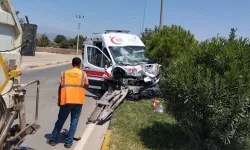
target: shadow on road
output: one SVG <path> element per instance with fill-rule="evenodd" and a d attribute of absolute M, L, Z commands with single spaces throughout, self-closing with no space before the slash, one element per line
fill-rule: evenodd
<path fill-rule="evenodd" d="M 68 130 L 67 129 L 63 129 L 61 133 L 59 135 L 57 141 L 58 145 L 60 143 L 64 143 L 65 141 L 66 136 L 67 138 Z M 51 135 L 52 134 L 45 134 L 46 141 L 47 140 L 48 140 Z M 78 137 L 73 139 L 76 141 L 80 140 L 80 137 Z"/>
<path fill-rule="evenodd" d="M 98 100 L 101 99 L 97 96 L 95 96 L 87 94 L 84 96 L 89 97 L 90 97 L 94 99 L 94 100 Z"/>
<path fill-rule="evenodd" d="M 98 90 L 92 89 L 87 89 L 87 91 L 91 94 L 86 94 L 86 97 L 91 97 L 96 100 L 98 100 L 102 97 L 105 92 L 105 91 Z"/>
<path fill-rule="evenodd" d="M 35 150 L 35 149 L 27 147 L 20 147 L 12 149 L 13 150 Z"/>
<path fill-rule="evenodd" d="M 175 124 L 176 125 L 169 124 L 165 124 L 158 122 L 154 122 L 152 126 L 153 127 L 148 127 L 141 130 L 138 135 L 140 136 L 141 140 L 148 149 L 157 149 L 161 150 L 166 149 L 172 150 L 181 149 L 189 149 L 185 147 L 190 143 L 188 142 L 190 142 L 188 137 L 182 130 L 179 126 Z"/>

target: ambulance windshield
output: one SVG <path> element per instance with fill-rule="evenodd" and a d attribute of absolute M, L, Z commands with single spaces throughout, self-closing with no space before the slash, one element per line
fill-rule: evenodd
<path fill-rule="evenodd" d="M 109 48 L 112 55 L 114 59 L 114 60 L 117 64 L 124 65 L 135 65 L 143 63 L 147 63 L 148 62 L 148 58 L 146 58 L 144 54 L 145 50 L 145 47 L 141 46 L 110 46 Z"/>

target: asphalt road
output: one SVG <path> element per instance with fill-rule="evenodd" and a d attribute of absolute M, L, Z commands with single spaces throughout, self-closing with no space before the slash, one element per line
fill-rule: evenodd
<path fill-rule="evenodd" d="M 51 147 L 50 145 L 46 144 L 46 141 L 53 129 L 58 114 L 59 108 L 57 105 L 57 94 L 60 72 L 67 69 L 71 68 L 71 65 L 63 65 L 59 66 L 35 70 L 24 71 L 21 80 L 22 83 L 28 82 L 34 80 L 40 80 L 41 83 L 40 88 L 40 92 L 39 113 L 38 124 L 42 127 L 33 135 L 28 135 L 24 141 L 20 146 L 20 149 L 26 150 L 30 149 L 39 150 L 60 150 L 67 149 L 64 146 L 64 137 L 60 136 L 58 143 L 55 147 Z M 85 136 L 85 130 L 90 125 L 86 125 L 87 118 L 88 118 L 94 109 L 96 100 L 94 98 L 96 95 L 87 91 L 86 102 L 83 108 L 78 126 L 76 133 L 76 136 L 81 136 L 84 134 L 83 138 L 79 141 L 75 141 L 71 149 L 77 149 L 79 150 L 84 146 L 83 150 L 100 150 L 105 133 L 108 127 L 108 123 L 101 126 L 94 126 L 93 132 L 87 131 L 91 133 L 89 137 Z M 35 116 L 35 109 L 36 85 L 31 86 L 26 88 L 27 90 L 26 101 L 25 99 L 26 107 L 27 123 L 33 123 Z M 63 129 L 69 129 L 70 121 L 70 115 L 64 125 Z M 83 142 L 87 144 L 84 145 Z"/>

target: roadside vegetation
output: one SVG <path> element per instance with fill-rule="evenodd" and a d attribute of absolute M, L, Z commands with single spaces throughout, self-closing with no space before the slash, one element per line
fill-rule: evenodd
<path fill-rule="evenodd" d="M 111 138 L 111 142 L 109 145 L 109 150 L 138 150 L 157 149 L 161 150 L 166 149 L 175 149 L 180 148 L 184 146 L 188 143 L 188 138 L 186 134 L 185 134 L 172 116 L 166 113 L 165 114 L 161 114 L 153 112 L 154 108 L 152 106 L 152 101 L 148 100 L 142 100 L 139 102 L 132 102 L 126 101 L 120 106 L 116 112 L 114 119 L 112 119 L 110 127 L 112 131 Z M 180 140 L 179 137 L 183 137 Z"/>
<path fill-rule="evenodd" d="M 163 29 L 145 30 L 142 37 L 147 47 L 146 55 L 163 65 L 161 73 L 163 79 L 160 84 L 161 90 L 161 98 L 165 102 L 166 114 L 161 114 L 153 113 L 150 99 L 132 103 L 127 102 L 119 107 L 114 118 L 111 123 L 111 129 L 112 131 L 110 149 L 171 149 L 228 150 L 237 150 L 250 149 L 248 145 L 249 141 L 250 117 L 250 55 L 250 44 L 249 39 L 236 36 L 236 29 L 232 28 L 229 37 L 223 37 L 217 36 L 207 40 L 199 42 L 195 39 L 193 34 L 179 26 L 174 25 L 172 26 L 164 26 Z"/>
<path fill-rule="evenodd" d="M 54 40 L 50 40 L 46 34 L 45 33 L 37 37 L 36 41 L 37 45 L 37 46 L 42 47 L 51 47 L 58 48 L 73 49 L 77 49 L 77 36 L 73 38 L 68 39 L 63 35 L 57 35 Z M 81 46 L 85 40 L 85 39 L 81 34 L 79 37 L 79 45 Z M 80 49 L 82 48 L 80 47 L 79 47 Z"/>
<path fill-rule="evenodd" d="M 58 48 L 73 49 L 77 49 L 77 36 L 73 37 L 75 38 L 70 38 L 68 39 L 63 35 L 60 34 L 56 36 L 53 40 L 49 39 L 45 32 L 42 34 L 36 37 L 36 45 L 39 47 L 49 47 Z M 20 24 L 23 25 L 27 23 L 27 20 L 19 15 L 20 11 L 16 11 L 16 14 L 18 18 Z M 81 47 L 80 46 L 84 44 L 82 43 L 86 40 L 85 39 L 82 35 L 79 35 L 79 49 L 83 48 Z"/>

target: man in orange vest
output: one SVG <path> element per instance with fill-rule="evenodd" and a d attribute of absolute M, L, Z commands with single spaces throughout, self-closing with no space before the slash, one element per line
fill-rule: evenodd
<path fill-rule="evenodd" d="M 85 88 L 88 88 L 88 81 L 86 73 L 80 69 L 81 63 L 81 59 L 77 57 L 75 57 L 72 61 L 73 68 L 69 70 L 63 71 L 61 74 L 60 85 L 58 91 L 58 104 L 60 108 L 57 121 L 50 137 L 48 141 L 47 141 L 51 146 L 55 146 L 57 138 L 69 114 L 71 113 L 71 122 L 70 127 L 67 138 L 66 137 L 64 147 L 69 148 L 72 146 L 73 142 L 74 135 L 76 131 L 83 104 L 85 103 Z"/>

